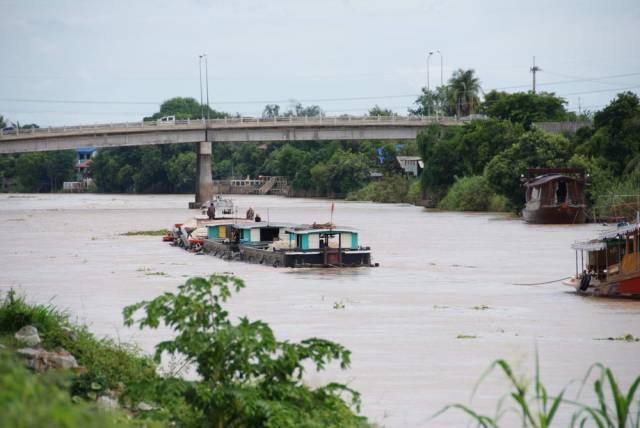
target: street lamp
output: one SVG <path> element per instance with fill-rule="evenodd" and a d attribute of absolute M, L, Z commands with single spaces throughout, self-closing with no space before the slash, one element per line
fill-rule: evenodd
<path fill-rule="evenodd" d="M 430 100 L 430 64 L 429 66 L 430 57 L 434 54 L 433 50 L 428 53 L 427 60 L 427 92 L 426 97 L 427 95 L 427 99 L 428 118 L 430 115 L 430 109 L 431 105 Z"/>
<path fill-rule="evenodd" d="M 206 93 L 207 113 L 207 118 L 209 121 L 210 117 L 210 109 L 209 98 L 208 77 L 208 58 L 207 54 L 203 54 L 205 61 L 205 73 Z"/>
<path fill-rule="evenodd" d="M 202 61 L 203 55 L 199 55 L 199 74 L 200 94 L 201 114 L 201 119 L 204 120 L 204 113 L 203 98 L 202 77 Z"/>
<path fill-rule="evenodd" d="M 442 54 L 440 50 L 437 50 L 436 53 L 439 54 L 440 58 L 440 68 L 441 86 L 443 86 L 443 58 Z"/>

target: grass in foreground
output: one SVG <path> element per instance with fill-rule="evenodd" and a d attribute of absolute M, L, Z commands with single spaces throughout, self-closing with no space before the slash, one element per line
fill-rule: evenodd
<path fill-rule="evenodd" d="M 640 385 L 640 376 L 635 378 L 626 392 L 620 389 L 618 382 L 609 368 L 597 363 L 590 368 L 582 383 L 578 397 L 574 400 L 565 399 L 565 389 L 554 395 L 550 395 L 540 378 L 540 370 L 538 357 L 536 357 L 535 379 L 532 383 L 517 376 L 510 365 L 504 360 L 496 360 L 481 377 L 473 391 L 474 396 L 480 384 L 488 374 L 497 369 L 504 375 L 510 387 L 510 392 L 497 402 L 495 416 L 483 415 L 467 405 L 458 403 L 449 405 L 436 414 L 434 418 L 451 409 L 457 409 L 465 412 L 478 427 L 489 428 L 497 428 L 502 417 L 509 412 L 519 415 L 522 427 L 533 428 L 547 428 L 552 426 L 561 406 L 570 406 L 572 410 L 571 427 L 595 426 L 601 428 L 640 428 L 640 397 L 636 398 L 636 394 Z M 583 388 L 594 370 L 600 373 L 592 383 L 598 401 L 596 406 L 578 401 Z M 510 407 L 504 408 L 505 403 L 511 403 Z"/>

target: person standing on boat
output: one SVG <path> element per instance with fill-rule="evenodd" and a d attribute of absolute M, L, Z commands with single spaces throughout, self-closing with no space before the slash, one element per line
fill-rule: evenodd
<path fill-rule="evenodd" d="M 254 211 L 252 207 L 251 207 L 247 210 L 246 215 L 246 219 L 251 220 L 253 220 L 255 216 L 255 215 Z"/>
<path fill-rule="evenodd" d="M 261 219 L 260 214 L 256 214 L 255 217 L 255 222 L 261 222 Z"/>
<path fill-rule="evenodd" d="M 208 217 L 210 220 L 215 219 L 215 208 L 213 202 L 210 202 L 210 204 L 207 210 L 207 213 Z"/>

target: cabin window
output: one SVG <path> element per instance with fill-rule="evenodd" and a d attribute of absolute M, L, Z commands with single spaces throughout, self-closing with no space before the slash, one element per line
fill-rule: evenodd
<path fill-rule="evenodd" d="M 560 204 L 566 202 L 567 194 L 567 183 L 562 181 L 557 183 L 556 194 L 556 202 Z"/>
<path fill-rule="evenodd" d="M 635 237 L 634 235 L 630 235 L 628 239 L 628 253 L 630 254 L 634 253 L 635 245 Z"/>
<path fill-rule="evenodd" d="M 265 227 L 261 228 L 260 229 L 260 241 L 267 242 L 273 241 L 274 239 L 279 237 L 279 228 Z"/>

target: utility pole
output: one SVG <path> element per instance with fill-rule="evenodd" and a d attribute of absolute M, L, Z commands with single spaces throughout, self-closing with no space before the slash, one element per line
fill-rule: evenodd
<path fill-rule="evenodd" d="M 531 73 L 532 71 L 533 79 L 533 94 L 537 93 L 536 92 L 536 72 L 541 71 L 541 69 L 535 65 L 535 56 L 533 56 L 533 65 L 530 69 Z"/>

